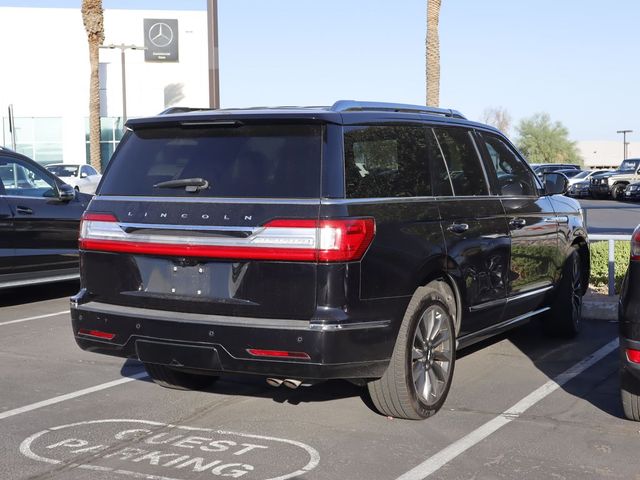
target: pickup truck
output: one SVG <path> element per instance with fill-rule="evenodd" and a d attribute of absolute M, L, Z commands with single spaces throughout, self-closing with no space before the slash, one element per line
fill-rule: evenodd
<path fill-rule="evenodd" d="M 640 158 L 634 159 L 627 159 L 623 161 L 618 169 L 609 173 L 592 177 L 590 190 L 593 198 L 605 198 L 610 196 L 615 200 L 621 200 L 624 196 L 625 188 L 631 183 L 640 181 Z"/>

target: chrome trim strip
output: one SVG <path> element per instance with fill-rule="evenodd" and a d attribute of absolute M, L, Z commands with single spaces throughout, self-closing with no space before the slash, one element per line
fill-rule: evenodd
<path fill-rule="evenodd" d="M 507 303 L 520 300 L 528 297 L 533 296 L 544 293 L 554 288 L 552 284 L 548 286 L 537 289 L 529 291 L 507 298 Z"/>
<path fill-rule="evenodd" d="M 45 277 L 36 279 L 28 279 L 11 281 L 2 283 L 0 281 L 0 289 L 9 288 L 28 285 L 50 283 L 54 282 L 63 281 L 76 280 L 80 278 L 80 274 L 78 272 L 77 274 L 65 275 L 61 275 L 49 277 Z"/>
<path fill-rule="evenodd" d="M 430 196 L 425 196 L 421 197 L 390 197 L 368 198 L 331 199 L 321 199 L 321 205 L 338 205 L 361 204 L 378 204 L 407 203 L 430 202 L 436 201 L 436 197 Z"/>
<path fill-rule="evenodd" d="M 117 222 L 124 229 L 142 229 L 165 230 L 203 231 L 218 231 L 241 232 L 245 232 L 252 234 L 258 230 L 265 227 L 258 227 L 254 228 L 243 226 L 215 226 L 193 225 L 163 224 L 154 224 Z"/>
<path fill-rule="evenodd" d="M 320 205 L 321 199 L 301 199 L 253 198 L 219 197 L 160 197 L 138 196 L 111 196 L 95 195 L 93 201 L 133 202 L 182 203 L 205 203 L 242 204 L 278 204 L 289 205 L 293 204 L 302 205 Z"/>
<path fill-rule="evenodd" d="M 487 335 L 491 334 L 491 332 L 513 326 L 543 312 L 550 310 L 550 307 L 546 307 L 512 318 L 500 323 L 463 336 L 457 339 L 457 348 L 464 348 L 459 345 L 468 346 L 473 343 L 475 338 L 481 337 L 483 338 Z"/>
<path fill-rule="evenodd" d="M 376 328 L 382 328 L 387 327 L 391 324 L 391 320 L 382 320 L 378 321 L 360 322 L 353 323 L 331 324 L 324 324 L 311 321 L 309 325 L 309 330 L 320 331 L 335 331 L 352 330 Z"/>
<path fill-rule="evenodd" d="M 510 297 L 499 299 L 493 300 L 480 304 L 469 307 L 469 312 L 474 312 L 502 304 L 506 304 L 523 299 L 528 297 L 533 296 L 544 293 L 552 289 L 554 285 L 550 285 L 545 287 L 529 291 Z"/>
<path fill-rule="evenodd" d="M 563 216 L 544 217 L 542 222 L 549 223 L 569 223 L 569 219 L 567 215 Z"/>
<path fill-rule="evenodd" d="M 507 303 L 507 298 L 502 298 L 500 299 L 492 300 L 487 302 L 469 307 L 469 312 L 474 312 L 482 310 L 496 306 L 502 305 Z"/>

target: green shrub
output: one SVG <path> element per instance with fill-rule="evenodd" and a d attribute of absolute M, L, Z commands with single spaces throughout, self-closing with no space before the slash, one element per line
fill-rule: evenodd
<path fill-rule="evenodd" d="M 596 287 L 606 287 L 608 283 L 608 241 L 594 241 L 590 243 L 591 263 L 591 273 L 590 284 Z M 627 269 L 629 263 L 630 251 L 630 243 L 627 241 L 616 241 L 614 251 L 615 277 L 615 284 L 616 292 L 618 292 Z"/>

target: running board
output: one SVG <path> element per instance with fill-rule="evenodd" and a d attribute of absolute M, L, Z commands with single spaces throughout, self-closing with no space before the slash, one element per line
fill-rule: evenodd
<path fill-rule="evenodd" d="M 532 317 L 550 310 L 550 307 L 544 307 L 544 308 L 533 311 L 486 328 L 463 336 L 457 339 L 456 344 L 456 349 L 459 350 L 498 334 L 525 323 Z"/>

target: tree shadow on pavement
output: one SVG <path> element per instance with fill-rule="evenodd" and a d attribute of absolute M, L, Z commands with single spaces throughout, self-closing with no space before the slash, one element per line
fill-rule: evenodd
<path fill-rule="evenodd" d="M 458 352 L 458 358 L 463 358 L 500 341 L 507 340 L 531 360 L 535 367 L 553 381 L 557 376 L 592 354 L 615 338 L 618 330 L 615 325 L 607 321 L 583 320 L 581 333 L 574 339 L 551 338 L 545 335 L 540 321 L 535 319 L 527 324 Z M 577 398 L 583 399 L 604 413 L 619 418 L 624 418 L 620 401 L 618 373 L 618 351 L 617 349 L 559 388 Z"/>

